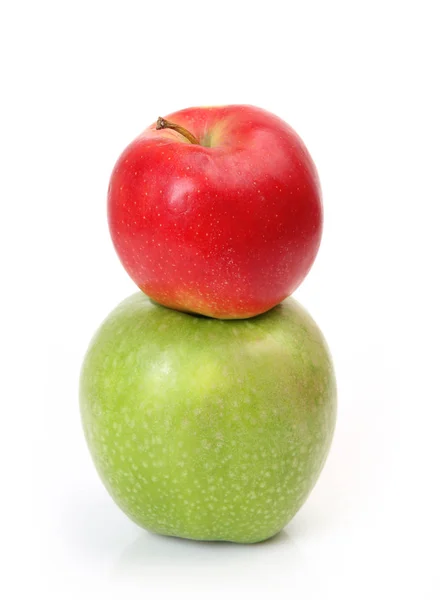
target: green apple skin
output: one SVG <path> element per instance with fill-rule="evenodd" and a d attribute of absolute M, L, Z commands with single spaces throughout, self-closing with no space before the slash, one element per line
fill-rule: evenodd
<path fill-rule="evenodd" d="M 85 436 L 97 470 L 109 493 L 124 512 L 136 523 L 153 532 L 185 538 L 253 543 L 272 537 L 289 522 L 304 502 L 314 485 L 327 457 L 334 429 L 336 412 L 336 390 L 334 373 L 328 348 L 318 327 L 300 304 L 291 298 L 264 314 L 247 320 L 225 321 L 186 314 L 154 304 L 141 292 L 124 301 L 109 315 L 92 340 L 85 358 L 80 379 L 80 405 Z"/>

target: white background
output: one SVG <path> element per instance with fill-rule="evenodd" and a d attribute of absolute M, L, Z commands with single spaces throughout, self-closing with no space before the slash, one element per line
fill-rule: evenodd
<path fill-rule="evenodd" d="M 0 10 L 1 110 L 0 114 L 2 323 L 0 548 L 1 558 L 0 595 L 4 598 L 200 598 L 235 597 L 371 599 L 407 598 L 440 598 L 438 567 L 439 511 L 439 357 L 438 280 L 440 183 L 439 63 L 440 49 L 435 1 L 408 1 L 186 2 L 47 2 L 4 2 Z M 317 165 L 324 189 L 325 234 L 316 264 L 296 295 L 322 327 L 332 350 L 339 384 L 339 416 L 333 447 L 321 479 L 304 507 L 282 534 L 268 543 L 252 546 L 188 542 L 149 535 L 131 523 L 111 501 L 95 473 L 81 432 L 77 395 L 79 366 L 91 335 L 114 305 L 136 290 L 115 256 L 106 225 L 106 192 L 110 172 L 120 152 L 146 126 L 162 115 L 187 106 L 246 102 L 271 110 L 289 122 L 303 137 Z"/>

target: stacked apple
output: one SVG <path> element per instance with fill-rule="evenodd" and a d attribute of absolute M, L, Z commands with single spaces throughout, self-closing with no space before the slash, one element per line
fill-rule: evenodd
<path fill-rule="evenodd" d="M 90 344 L 81 372 L 80 399 L 84 431 L 95 465 L 109 493 L 130 518 L 152 532 L 195 539 L 257 542 L 277 534 L 291 519 L 311 492 L 326 459 L 334 430 L 336 407 L 335 379 L 329 351 L 320 330 L 304 309 L 294 299 L 286 299 L 304 279 L 317 254 L 322 232 L 322 208 L 318 175 L 309 153 L 296 133 L 283 120 L 254 106 L 231 106 L 187 109 L 159 119 L 129 145 L 118 160 L 111 177 L 108 195 L 108 216 L 111 235 L 122 264 L 142 291 L 128 298 L 107 317 Z"/>

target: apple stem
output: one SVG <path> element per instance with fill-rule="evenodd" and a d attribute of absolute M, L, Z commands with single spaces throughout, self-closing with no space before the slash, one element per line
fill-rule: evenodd
<path fill-rule="evenodd" d="M 171 122 L 159 116 L 156 123 L 156 130 L 165 129 L 169 128 L 176 131 L 185 137 L 191 144 L 195 144 L 199 145 L 199 141 L 197 139 L 193 134 L 183 127 L 177 124 Z"/>

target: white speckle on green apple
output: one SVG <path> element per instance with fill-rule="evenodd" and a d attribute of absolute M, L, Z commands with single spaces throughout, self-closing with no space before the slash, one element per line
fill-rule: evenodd
<path fill-rule="evenodd" d="M 224 540 L 246 543 L 262 541 L 275 535 L 289 522 L 304 502 L 314 485 L 327 457 L 334 429 L 336 410 L 336 386 L 330 355 L 323 336 L 314 321 L 296 301 L 289 299 L 265 314 L 244 321 L 224 321 L 184 314 L 152 303 L 144 294 L 138 293 L 122 302 L 108 317 L 92 340 L 83 364 L 80 385 L 81 412 L 86 439 L 97 469 L 109 493 L 128 516 L 144 528 L 162 534 L 202 540 Z"/>

